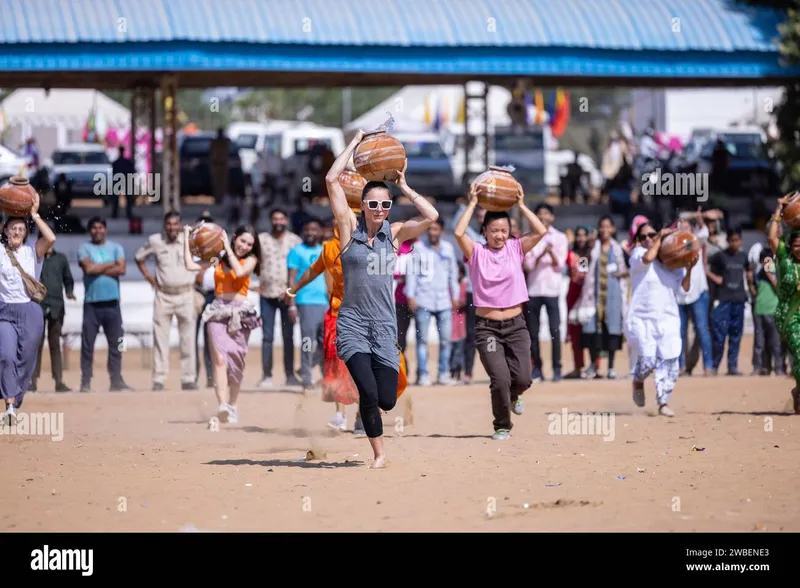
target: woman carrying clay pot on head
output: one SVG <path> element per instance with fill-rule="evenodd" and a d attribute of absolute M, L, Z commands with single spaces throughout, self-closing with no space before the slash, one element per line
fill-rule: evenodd
<path fill-rule="evenodd" d="M 33 246 L 28 243 L 29 231 L 27 218 L 11 216 L 5 221 L 0 238 L 0 335 L 0 392 L 5 402 L 5 412 L 2 417 L 11 425 L 16 424 L 16 410 L 20 408 L 25 393 L 30 385 L 38 357 L 38 351 L 44 332 L 44 314 L 39 302 L 33 300 L 23 277 L 23 272 L 35 280 L 39 279 L 45 257 L 56 241 L 56 236 L 39 214 L 39 196 L 32 188 L 33 200 L 30 214 L 39 232 L 39 237 Z"/>
<path fill-rule="evenodd" d="M 396 404 L 400 369 L 401 355 L 397 339 L 397 325 L 394 292 L 394 268 L 398 249 L 402 243 L 420 236 L 440 216 L 432 204 L 409 187 L 405 180 L 405 168 L 397 171 L 396 184 L 421 214 L 404 222 L 391 223 L 388 219 L 393 200 L 388 187 L 384 182 L 369 181 L 363 189 L 361 199 L 361 214 L 358 218 L 351 209 L 339 178 L 364 135 L 360 129 L 349 145 L 338 157 L 326 177 L 331 206 L 338 226 L 342 246 L 341 261 L 345 292 L 338 311 L 336 344 L 338 354 L 347 367 L 359 392 L 360 416 L 374 454 L 374 468 L 383 468 L 386 459 L 382 440 L 383 426 L 381 412 L 391 410 Z"/>

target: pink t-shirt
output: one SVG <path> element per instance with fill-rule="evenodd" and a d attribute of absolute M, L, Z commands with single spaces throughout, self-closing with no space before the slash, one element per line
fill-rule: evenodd
<path fill-rule="evenodd" d="M 466 261 L 473 289 L 473 303 L 475 307 L 502 308 L 509 308 L 523 303 L 527 303 L 529 299 L 522 264 L 524 257 L 519 239 L 509 238 L 501 250 L 494 250 L 481 243 L 475 243 L 472 256 Z"/>

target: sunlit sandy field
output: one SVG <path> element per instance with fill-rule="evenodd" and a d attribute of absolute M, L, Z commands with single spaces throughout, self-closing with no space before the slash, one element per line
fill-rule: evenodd
<path fill-rule="evenodd" d="M 48 360 L 44 360 L 41 392 L 26 396 L 23 413 L 63 412 L 63 440 L 43 435 L 2 435 L 4 501 L 0 502 L 0 528 L 5 531 L 529 531 L 709 531 L 761 532 L 800 531 L 800 417 L 789 413 L 790 378 L 681 378 L 673 398 L 674 419 L 655 416 L 653 381 L 647 382 L 648 405 L 640 410 L 631 400 L 630 380 L 544 382 L 525 393 L 526 411 L 515 418 L 512 436 L 508 441 L 493 441 L 488 381 L 478 362 L 475 385 L 408 389 L 394 410 L 384 418 L 389 465 L 385 470 L 371 470 L 368 440 L 327 428 L 334 407 L 321 401 L 317 392 L 307 397 L 296 391 L 248 391 L 240 397 L 240 423 L 211 430 L 208 423 L 216 405 L 212 389 L 181 392 L 175 367 L 166 392 L 150 393 L 150 375 L 133 350 L 124 359 L 126 381 L 141 391 L 109 394 L 104 353 L 96 356 L 96 394 L 52 394 Z M 599 431 L 578 426 L 557 428 L 549 415 L 563 412 L 598 413 Z M 253 349 L 247 382 L 254 388 L 260 374 L 260 350 Z M 740 369 L 749 374 L 751 338 L 744 339 Z M 79 377 L 74 360 L 66 384 L 77 388 Z M 625 358 L 619 357 L 617 373 L 627 374 Z M 565 348 L 566 373 L 571 367 L 571 357 Z M 305 460 L 308 450 L 316 452 L 318 459 Z M 347 414 L 352 429 L 354 409 Z"/>

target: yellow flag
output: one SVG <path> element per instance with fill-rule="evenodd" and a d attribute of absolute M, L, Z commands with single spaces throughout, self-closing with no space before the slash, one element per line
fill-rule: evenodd
<path fill-rule="evenodd" d="M 461 124 L 465 124 L 466 120 L 466 97 L 462 96 L 459 106 L 458 110 L 457 119 L 457 123 Z"/>
<path fill-rule="evenodd" d="M 543 124 L 544 120 L 544 105 L 543 94 L 541 90 L 537 89 L 535 93 L 535 105 L 536 109 L 535 124 L 539 125 Z"/>

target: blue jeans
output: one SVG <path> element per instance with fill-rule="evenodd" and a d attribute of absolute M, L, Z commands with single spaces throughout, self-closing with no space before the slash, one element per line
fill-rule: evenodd
<path fill-rule="evenodd" d="M 685 367 L 686 362 L 685 359 L 686 353 L 689 348 L 687 332 L 688 330 L 688 320 L 690 317 L 695 327 L 696 336 L 699 340 L 702 351 L 703 365 L 705 369 L 712 369 L 712 348 L 710 328 L 708 319 L 709 305 L 709 294 L 706 290 L 695 302 L 685 305 L 679 305 L 681 325 L 682 350 L 679 360 L 679 366 L 682 371 Z"/>
<path fill-rule="evenodd" d="M 428 375 L 427 361 L 428 357 L 428 340 L 429 324 L 432 317 L 436 319 L 439 341 L 438 376 L 448 375 L 450 370 L 449 364 L 451 352 L 452 310 L 448 309 L 440 311 L 429 311 L 425 309 L 418 308 L 415 314 L 415 319 L 417 346 L 418 379 Z"/>
<path fill-rule="evenodd" d="M 719 367 L 722 360 L 726 337 L 728 340 L 728 372 L 738 372 L 738 358 L 744 324 L 745 302 L 735 302 L 721 301 L 713 311 L 711 320 L 713 365 L 716 371 Z"/>

